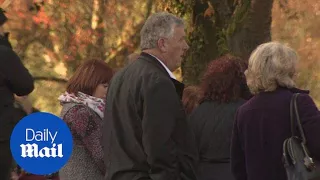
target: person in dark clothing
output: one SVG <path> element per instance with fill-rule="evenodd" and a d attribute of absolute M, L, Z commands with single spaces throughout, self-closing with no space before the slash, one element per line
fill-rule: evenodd
<path fill-rule="evenodd" d="M 283 141 L 291 136 L 290 109 L 290 102 L 294 93 L 301 93 L 297 100 L 298 109 L 307 141 L 307 145 L 313 158 L 319 160 L 320 158 L 320 145 L 319 141 L 320 133 L 320 113 L 312 99 L 308 94 L 308 91 L 296 89 L 293 77 L 296 71 L 296 66 L 298 58 L 294 50 L 279 43 L 275 42 L 269 42 L 259 46 L 251 55 L 248 68 L 245 73 L 249 89 L 255 95 L 237 110 L 232 139 L 231 154 L 231 167 L 236 180 L 287 180 L 285 169 L 282 160 Z"/>
<path fill-rule="evenodd" d="M 245 84 L 245 79 L 244 74 L 239 63 L 240 59 L 232 56 L 226 55 L 210 62 L 201 82 L 200 87 L 202 94 L 200 97 L 200 104 L 191 114 L 189 118 L 189 122 L 195 134 L 200 161 L 197 168 L 197 175 L 199 180 L 234 180 L 230 169 L 230 152 L 231 138 L 235 114 L 238 107 L 239 107 L 246 101 L 240 97 L 243 93 L 242 84 Z"/>
<path fill-rule="evenodd" d="M 49 175 L 37 175 L 31 174 L 25 171 L 18 165 L 14 163 L 13 164 L 13 170 L 11 173 L 11 179 L 26 180 L 59 180 L 59 175 L 58 173 L 54 173 Z M 14 104 L 15 110 L 15 115 L 17 119 L 21 119 L 28 115 L 32 113 L 40 112 L 39 110 L 33 107 L 31 102 L 28 97 L 29 96 L 23 96 L 21 97 L 15 96 L 15 100 Z"/>
<path fill-rule="evenodd" d="M 186 114 L 188 115 L 197 107 L 198 107 L 201 94 L 200 89 L 198 86 L 189 86 L 184 89 L 182 98 L 182 102 L 184 106 Z"/>
<path fill-rule="evenodd" d="M 106 168 L 107 166 L 105 180 L 195 180 L 194 165 L 197 159 L 194 138 L 192 132 L 189 128 L 186 119 L 184 110 L 181 102 L 181 98 L 184 85 L 176 80 L 172 72 L 179 67 L 185 51 L 189 48 L 185 40 L 185 36 L 183 20 L 169 13 L 156 13 L 148 18 L 141 31 L 141 45 L 142 52 L 139 58 L 115 74 L 111 81 L 107 95 L 108 100 L 106 105 L 103 128 L 103 147 L 104 149 Z"/>
<path fill-rule="evenodd" d="M 14 52 L 8 39 L 9 33 L 5 33 L 2 26 L 7 19 L 4 14 L 3 10 L 0 10 L 0 74 L 0 180 L 6 180 L 10 178 L 10 174 L 12 159 L 10 148 L 10 139 L 11 133 L 14 127 L 19 120 L 15 117 L 14 98 L 14 93 L 18 96 L 22 96 L 27 95 L 32 92 L 34 88 L 33 79 L 31 75 L 25 67 L 24 67 L 16 53 Z"/>

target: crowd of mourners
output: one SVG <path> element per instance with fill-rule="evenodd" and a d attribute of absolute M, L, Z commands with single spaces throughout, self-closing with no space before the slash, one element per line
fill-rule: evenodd
<path fill-rule="evenodd" d="M 29 114 L 40 110 L 33 108 L 28 96 L 34 89 L 34 81 L 32 76 L 22 63 L 8 41 L 8 35 L 2 27 L 7 20 L 4 14 L 0 13 L 0 104 L 0 180 L 48 180 L 221 180 L 289 180 L 288 166 L 284 161 L 285 150 L 284 145 L 288 138 L 294 137 L 304 143 L 308 156 L 315 165 L 320 159 L 320 112 L 310 96 L 309 91 L 298 89 L 294 81 L 297 72 L 298 54 L 291 48 L 279 42 L 267 42 L 259 45 L 247 60 L 228 54 L 214 59 L 207 65 L 199 84 L 185 87 L 172 72 L 179 67 L 189 48 L 186 39 L 184 20 L 174 15 L 166 12 L 151 14 L 140 31 L 140 45 L 141 53 L 128 56 L 126 66 L 116 72 L 101 59 L 89 59 L 79 66 L 67 83 L 65 92 L 57 98 L 62 107 L 60 116 L 70 129 L 73 137 L 73 149 L 71 157 L 65 166 L 57 172 L 46 176 L 31 174 L 25 171 L 14 162 L 10 149 L 10 135 L 16 123 Z M 292 112 L 294 102 L 297 113 Z M 319 176 L 313 180 L 320 180 Z"/>

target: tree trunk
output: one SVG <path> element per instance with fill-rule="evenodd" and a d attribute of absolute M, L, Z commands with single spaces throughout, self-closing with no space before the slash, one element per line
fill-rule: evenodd
<path fill-rule="evenodd" d="M 169 0 L 161 0 L 167 4 L 164 6 L 167 11 L 172 12 L 180 16 L 192 17 L 186 20 L 191 21 L 188 34 L 190 49 L 187 56 L 182 63 L 182 70 L 183 80 L 186 85 L 193 84 L 198 84 L 204 71 L 208 63 L 218 57 L 225 54 L 231 54 L 242 57 L 246 62 L 251 52 L 260 44 L 271 40 L 270 30 L 271 26 L 271 13 L 273 0 L 207 0 L 181 1 L 177 0 L 173 1 Z"/>
<path fill-rule="evenodd" d="M 129 38 L 123 41 L 119 46 L 116 51 L 117 51 L 115 55 L 114 55 L 109 59 L 107 59 L 108 64 L 112 67 L 117 70 L 121 68 L 122 68 L 123 64 L 126 64 L 125 60 L 128 55 L 132 54 L 135 50 L 139 48 L 140 42 L 140 30 L 141 30 L 143 26 L 145 21 L 143 19 L 140 23 L 135 26 L 132 27 L 136 33 L 131 34 Z M 147 19 L 150 15 L 154 4 L 153 0 L 147 0 L 146 4 L 145 15 L 145 19 Z M 128 45 L 129 43 L 130 45 L 130 46 Z M 117 62 L 122 62 L 120 63 Z"/>
<path fill-rule="evenodd" d="M 204 2 L 197 0 L 193 6 L 192 21 L 191 28 L 193 29 L 189 35 L 189 42 L 190 48 L 185 59 L 182 63 L 182 72 L 183 80 L 185 84 L 194 84 L 198 82 L 203 71 L 209 61 L 213 59 L 218 55 L 217 38 L 216 39 L 217 28 L 212 20 L 212 15 L 204 15 L 206 11 L 210 9 L 208 2 Z"/>
<path fill-rule="evenodd" d="M 271 12 L 273 4 L 273 0 L 252 0 L 251 4 L 251 8 L 249 10 L 247 17 L 244 19 L 243 24 L 238 27 L 234 34 L 228 37 L 228 43 L 229 49 L 231 53 L 240 57 L 247 61 L 252 51 L 259 45 L 266 42 L 271 41 L 271 26 L 272 18 L 271 16 L 272 12 Z"/>
<path fill-rule="evenodd" d="M 89 52 L 89 56 L 92 57 L 96 57 L 98 58 L 105 59 L 104 39 L 105 29 L 104 23 L 105 23 L 104 17 L 105 13 L 105 0 L 93 0 L 93 7 L 92 14 L 91 27 L 96 33 L 97 34 L 93 35 L 93 45 L 90 47 Z"/>

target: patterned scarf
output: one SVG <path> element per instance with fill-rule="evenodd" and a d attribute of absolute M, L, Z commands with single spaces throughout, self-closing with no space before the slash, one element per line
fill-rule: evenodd
<path fill-rule="evenodd" d="M 105 101 L 103 99 L 95 97 L 85 94 L 81 92 L 78 92 L 77 96 L 72 93 L 65 92 L 64 94 L 60 95 L 58 99 L 61 103 L 62 105 L 66 103 L 74 103 L 83 104 L 87 106 L 97 113 L 102 119 L 104 116 Z"/>

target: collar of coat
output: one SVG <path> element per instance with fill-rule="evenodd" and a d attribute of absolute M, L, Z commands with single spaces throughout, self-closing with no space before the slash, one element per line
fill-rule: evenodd
<path fill-rule="evenodd" d="M 168 77 L 169 78 L 170 78 L 174 85 L 176 89 L 177 94 L 179 95 L 180 99 L 182 99 L 183 92 L 184 88 L 184 84 L 171 77 L 170 75 L 160 62 L 153 56 L 147 53 L 143 52 L 139 55 L 146 58 L 143 58 L 143 60 L 145 60 L 149 62 L 158 68 L 159 68 L 159 70 L 166 74 Z"/>

